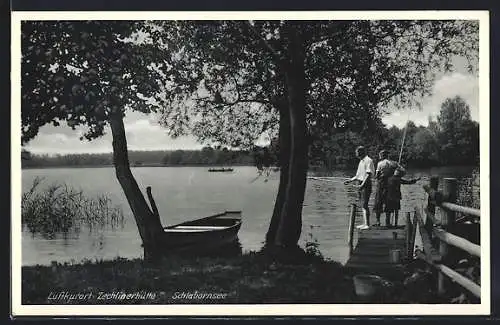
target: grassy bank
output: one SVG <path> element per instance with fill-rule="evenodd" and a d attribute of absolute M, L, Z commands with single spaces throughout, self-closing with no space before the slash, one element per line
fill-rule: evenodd
<path fill-rule="evenodd" d="M 253 253 L 235 257 L 202 257 L 194 258 L 172 257 L 154 265 L 146 264 L 141 260 L 129 260 L 121 259 L 75 265 L 54 264 L 50 266 L 23 267 L 22 276 L 23 303 L 29 304 L 74 303 L 96 304 L 145 303 L 149 304 L 208 303 L 282 303 L 349 302 L 355 299 L 351 281 L 345 275 L 341 266 L 336 263 L 312 261 L 292 264 L 271 262 L 262 254 Z M 121 291 L 126 293 L 137 292 L 154 293 L 154 299 L 133 299 L 122 301 L 116 299 L 98 300 L 98 292 L 110 293 Z M 64 301 L 47 299 L 49 294 L 63 291 L 72 292 L 93 293 L 91 299 Z M 189 294 L 189 293 L 223 294 L 223 299 L 190 299 Z M 181 293 L 187 293 L 184 299 Z"/>
<path fill-rule="evenodd" d="M 27 266 L 22 268 L 22 304 L 242 304 L 313 303 L 442 303 L 447 301 L 435 296 L 431 290 L 433 279 L 413 274 L 414 281 L 408 281 L 409 275 L 393 282 L 370 300 L 362 299 L 356 296 L 352 278 L 354 274 L 338 263 L 324 260 L 320 257 L 302 252 L 290 255 L 285 259 L 276 259 L 265 253 L 250 253 L 234 257 L 172 257 L 155 264 L 147 264 L 139 259 L 130 260 L 118 259 L 111 261 L 89 262 L 74 265 L 54 263 L 50 266 Z"/>

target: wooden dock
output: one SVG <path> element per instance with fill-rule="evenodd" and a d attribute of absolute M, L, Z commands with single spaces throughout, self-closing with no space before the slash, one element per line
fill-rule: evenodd
<path fill-rule="evenodd" d="M 381 271 L 389 269 L 396 269 L 402 267 L 407 254 L 407 239 L 405 226 L 401 226 L 397 228 L 373 227 L 366 229 L 356 230 L 357 234 L 357 242 L 351 253 L 349 258 L 345 265 L 347 268 L 365 270 L 372 272 Z M 391 262 L 391 251 L 399 249 L 401 260 L 397 263 Z"/>
<path fill-rule="evenodd" d="M 481 218 L 481 213 L 480 209 L 460 205 L 456 203 L 457 195 L 457 178 L 445 178 L 442 192 L 438 190 L 439 181 L 438 177 L 432 176 L 428 185 L 423 186 L 427 196 L 427 207 L 415 205 L 413 209 L 400 214 L 401 227 L 393 228 L 372 226 L 368 229 L 356 229 L 355 225 L 361 224 L 362 220 L 361 212 L 355 203 L 351 203 L 348 232 L 349 258 L 344 266 L 355 275 L 378 275 L 391 280 L 401 280 L 405 277 L 404 272 L 406 264 L 417 259 L 421 260 L 438 271 L 437 282 L 437 292 L 441 295 L 445 294 L 450 286 L 459 287 L 467 293 L 473 301 L 481 301 L 481 291 L 480 280 L 477 275 L 461 273 L 457 267 L 460 258 L 467 263 L 480 274 L 480 267 L 481 251 L 478 226 Z M 452 233 L 460 228 L 467 227 L 478 233 L 467 234 L 467 238 Z M 398 261 L 394 258 L 393 251 L 399 251 L 399 257 Z M 463 252 L 457 256 L 459 250 Z"/>

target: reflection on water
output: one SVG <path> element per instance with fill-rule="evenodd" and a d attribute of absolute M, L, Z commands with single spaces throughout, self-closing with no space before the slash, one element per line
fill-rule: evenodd
<path fill-rule="evenodd" d="M 243 222 L 239 235 L 239 240 L 244 251 L 261 249 L 269 223 L 279 182 L 279 173 L 272 173 L 268 179 L 260 178 L 256 179 L 256 169 L 251 167 L 236 167 L 233 173 L 209 173 L 206 168 L 179 167 L 175 168 L 159 167 L 133 168 L 133 172 L 145 195 L 145 186 L 151 186 L 164 225 L 170 225 L 227 210 L 243 210 Z M 114 170 L 110 168 L 63 168 L 59 169 L 38 169 L 22 170 L 23 191 L 28 190 L 36 176 L 44 176 L 48 183 L 58 181 L 83 190 L 88 195 L 96 195 L 104 193 L 116 204 L 121 206 L 125 214 L 125 222 L 122 230 L 95 230 L 91 232 L 82 229 L 78 235 L 62 238 L 48 239 L 23 231 L 22 238 L 22 265 L 48 264 L 52 261 L 69 262 L 77 262 L 86 259 L 111 259 L 118 256 L 126 258 L 142 257 L 141 243 L 137 228 L 123 193 L 115 177 Z M 327 181 L 308 179 L 303 211 L 303 229 L 300 245 L 305 246 L 306 241 L 318 241 L 320 252 L 326 257 L 344 263 L 348 256 L 346 241 L 348 223 L 349 205 L 356 201 L 357 193 L 352 186 L 343 184 L 343 178 L 352 176 L 352 171 L 345 172 L 337 171 L 329 175 L 339 177 Z M 459 169 L 409 170 L 407 177 L 421 176 L 422 180 L 415 185 L 402 185 L 403 202 L 400 215 L 403 216 L 405 211 L 411 211 L 415 205 L 421 205 L 425 196 L 421 186 L 427 183 L 430 175 L 457 176 L 471 174 L 471 168 Z"/>

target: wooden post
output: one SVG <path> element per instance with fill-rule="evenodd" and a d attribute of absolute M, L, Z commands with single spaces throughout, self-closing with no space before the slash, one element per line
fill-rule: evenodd
<path fill-rule="evenodd" d="M 354 227 L 356 216 L 356 204 L 352 203 L 354 204 L 351 204 L 351 209 L 349 222 L 348 235 L 349 255 L 351 255 L 353 248 Z"/>
<path fill-rule="evenodd" d="M 434 217 L 435 217 L 436 211 L 436 206 L 434 202 L 432 201 L 436 198 L 431 198 L 430 194 L 428 198 L 427 208 L 427 212 Z M 431 176 L 429 184 L 430 188 L 436 192 L 437 192 L 439 184 L 439 178 L 436 176 Z M 426 223 L 425 221 L 426 228 L 429 233 L 432 233 L 432 226 L 433 221 L 428 218 L 426 218 Z"/>
<path fill-rule="evenodd" d="M 435 176 L 431 176 L 430 181 L 430 187 L 434 189 L 435 190 L 439 189 L 438 188 L 439 182 L 439 177 L 434 175 Z"/>
<path fill-rule="evenodd" d="M 445 178 L 443 185 L 443 195 L 444 201 L 452 203 L 456 203 L 457 193 L 457 179 L 453 178 Z M 455 212 L 449 210 L 442 213 L 441 216 L 442 217 L 441 224 L 444 230 L 454 223 L 455 219 Z M 438 293 L 443 295 L 446 291 L 445 281 L 446 281 L 444 274 L 440 273 L 438 277 Z M 448 244 L 444 241 L 440 239 L 439 248 L 439 253 L 445 261 L 448 253 Z"/>
<path fill-rule="evenodd" d="M 457 197 L 457 179 L 453 178 L 445 178 L 444 180 L 443 187 L 443 191 L 444 201 L 451 203 L 456 203 Z M 455 212 L 453 211 L 448 210 L 446 214 L 442 217 L 447 220 L 444 220 L 443 224 L 444 226 L 448 226 L 454 223 L 455 219 Z"/>
<path fill-rule="evenodd" d="M 148 186 L 146 189 L 148 198 L 150 202 L 151 208 L 153 213 L 156 217 L 160 218 L 159 212 L 152 194 L 151 187 L 152 186 Z"/>
<path fill-rule="evenodd" d="M 425 224 L 423 218 L 418 209 L 415 210 L 419 229 L 422 241 L 423 248 L 428 260 L 434 263 L 440 263 L 442 258 L 437 249 L 433 246 L 430 235 L 425 228 Z"/>
<path fill-rule="evenodd" d="M 417 224 L 417 215 L 416 211 L 415 211 L 412 224 L 412 228 L 410 246 L 410 258 L 413 258 L 414 252 L 415 242 L 416 238 Z"/>
<path fill-rule="evenodd" d="M 406 228 L 405 226 L 406 234 L 406 252 L 407 260 L 408 260 L 412 257 L 410 251 L 411 240 L 411 236 L 413 225 L 412 225 L 410 212 L 407 212 L 406 215 Z"/>
<path fill-rule="evenodd" d="M 438 190 L 439 181 L 439 178 L 436 176 L 432 176 L 430 179 L 429 185 L 432 190 L 436 191 Z M 431 202 L 430 197 L 428 201 L 428 206 L 427 208 L 429 212 L 435 213 L 435 205 Z"/>

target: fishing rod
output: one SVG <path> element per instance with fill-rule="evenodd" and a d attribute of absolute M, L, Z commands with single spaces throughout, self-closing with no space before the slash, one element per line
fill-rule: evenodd
<path fill-rule="evenodd" d="M 406 135 L 407 133 L 408 125 L 410 114 L 410 109 L 408 112 L 408 116 L 404 130 L 403 135 L 400 151 L 399 156 L 398 162 L 400 165 L 401 161 L 402 155 L 405 142 Z"/>
<path fill-rule="evenodd" d="M 253 183 L 254 182 L 259 178 L 265 174 L 265 180 L 263 181 L 267 182 L 270 175 L 271 169 L 269 168 L 266 169 L 268 170 L 264 170 L 264 169 L 258 172 L 258 175 L 253 179 L 249 181 L 249 183 Z"/>

